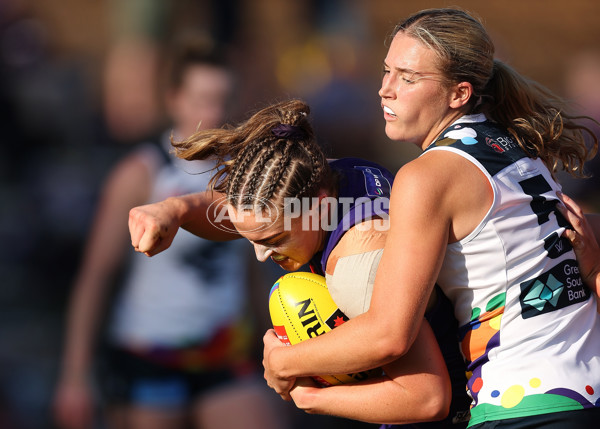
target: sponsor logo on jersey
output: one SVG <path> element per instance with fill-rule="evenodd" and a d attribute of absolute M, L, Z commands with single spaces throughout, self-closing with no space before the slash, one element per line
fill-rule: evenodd
<path fill-rule="evenodd" d="M 353 167 L 359 170 L 363 173 L 365 179 L 365 183 L 366 193 L 368 196 L 375 197 L 386 195 L 389 195 L 391 190 L 391 186 L 388 180 L 384 176 L 380 169 L 374 167 L 358 166 Z"/>
<path fill-rule="evenodd" d="M 495 138 L 485 137 L 485 143 L 495 151 L 498 153 L 503 153 L 513 148 L 517 147 L 517 146 L 513 139 L 508 136 L 499 136 Z"/>
<path fill-rule="evenodd" d="M 548 258 L 555 259 L 559 257 L 573 249 L 573 248 L 570 242 L 567 238 L 560 236 L 555 232 L 554 232 L 544 239 L 544 247 L 548 253 Z"/>
<path fill-rule="evenodd" d="M 589 298 L 589 293 L 584 286 L 576 260 L 569 259 L 561 263 L 534 279 L 521 283 L 521 289 L 520 300 L 522 312 L 522 317 L 525 319 L 551 312 L 585 301 Z"/>

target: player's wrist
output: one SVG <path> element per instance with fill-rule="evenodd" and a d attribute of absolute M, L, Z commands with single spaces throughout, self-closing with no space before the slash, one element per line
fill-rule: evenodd
<path fill-rule="evenodd" d="M 304 377 L 297 380 L 294 386 L 290 392 L 290 395 L 297 407 L 308 412 L 318 412 L 324 408 L 321 404 L 321 400 L 320 393 L 326 390 L 318 387 L 317 387 L 312 379 L 308 377 Z"/>
<path fill-rule="evenodd" d="M 269 366 L 272 372 L 276 378 L 283 380 L 289 380 L 295 378 L 295 374 L 293 374 L 293 367 L 288 365 L 289 359 L 289 355 L 285 352 L 291 351 L 291 347 L 278 347 L 273 349 L 269 355 Z"/>
<path fill-rule="evenodd" d="M 192 209 L 190 202 L 184 197 L 176 196 L 174 197 L 169 197 L 163 202 L 170 215 L 171 219 L 180 227 L 189 221 L 192 217 L 191 213 Z"/>

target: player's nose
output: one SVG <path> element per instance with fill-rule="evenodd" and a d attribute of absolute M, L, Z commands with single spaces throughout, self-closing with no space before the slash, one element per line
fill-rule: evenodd
<path fill-rule="evenodd" d="M 273 252 L 269 247 L 259 244 L 254 243 L 254 248 L 257 260 L 261 261 L 259 262 L 264 262 L 270 257 Z"/>

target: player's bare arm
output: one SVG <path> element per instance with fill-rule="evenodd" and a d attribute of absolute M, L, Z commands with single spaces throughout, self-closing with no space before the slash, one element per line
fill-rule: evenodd
<path fill-rule="evenodd" d="M 152 256 L 163 251 L 169 247 L 180 227 L 202 238 L 221 241 L 239 238 L 228 218 L 223 194 L 209 191 L 170 198 L 159 202 L 132 208 L 129 214 L 129 227 L 132 244 L 136 251 Z"/>
<path fill-rule="evenodd" d="M 299 379 L 290 393 L 296 405 L 310 414 L 326 414 L 374 423 L 403 424 L 443 419 L 448 413 L 451 395 L 450 383 L 443 358 L 429 324 L 424 321 L 415 342 L 408 353 L 400 359 L 383 367 L 385 375 L 357 383 L 332 386 L 324 389 L 316 387 L 309 379 Z"/>

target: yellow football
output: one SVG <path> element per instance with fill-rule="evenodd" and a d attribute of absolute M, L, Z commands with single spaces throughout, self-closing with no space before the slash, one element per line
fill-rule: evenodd
<path fill-rule="evenodd" d="M 292 345 L 328 332 L 348 320 L 348 319 L 336 305 L 328 291 L 324 276 L 306 272 L 293 272 L 280 277 L 272 287 L 269 296 L 269 310 L 274 329 L 281 341 L 287 345 Z M 367 371 L 351 374 L 325 375 L 313 377 L 322 386 L 350 383 L 382 374 L 380 369 Z"/>

